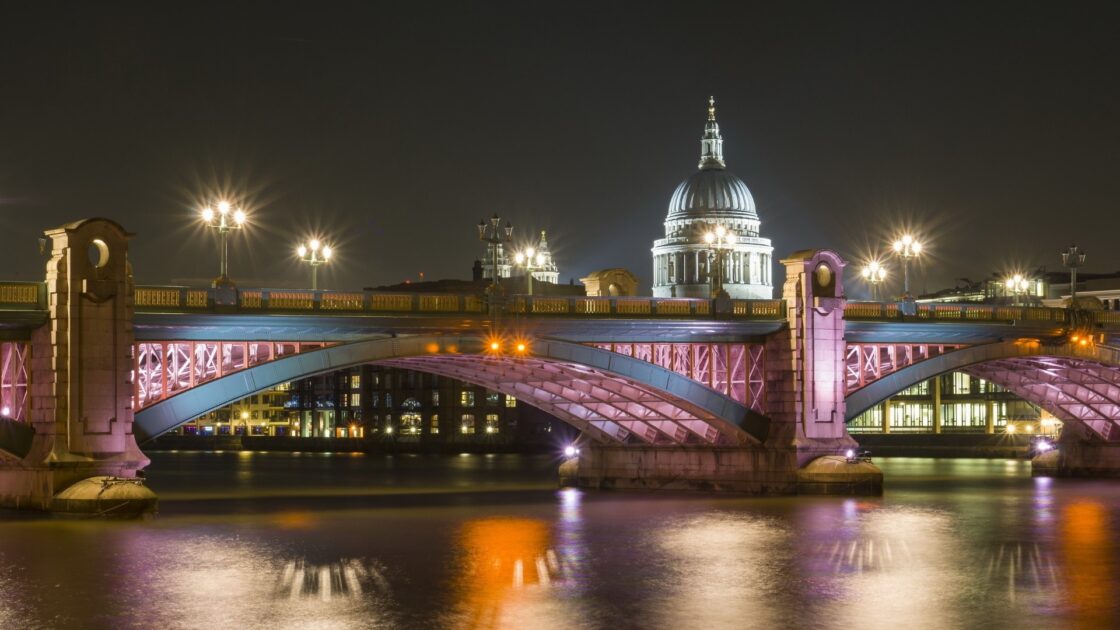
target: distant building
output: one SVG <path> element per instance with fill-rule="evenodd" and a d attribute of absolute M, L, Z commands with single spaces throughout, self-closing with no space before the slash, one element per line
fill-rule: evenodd
<path fill-rule="evenodd" d="M 559 427 L 561 421 L 538 410 L 525 407 L 513 397 L 457 380 L 415 371 L 371 365 L 364 365 L 281 385 L 274 389 L 256 394 L 188 422 L 178 432 L 189 435 L 228 435 L 367 438 L 429 444 L 508 444 L 538 442 L 567 431 Z"/>
<path fill-rule="evenodd" d="M 1078 278 L 1077 289 L 1078 301 L 1082 308 L 1090 307 L 1092 300 L 1098 300 L 1102 310 L 1120 311 L 1120 272 L 1104 273 L 1090 273 L 1078 272 Z M 1070 276 L 1068 272 L 1058 272 L 1052 274 L 1045 303 L 1050 306 L 1062 306 L 1068 303 L 1071 296 L 1070 283 Z"/>
<path fill-rule="evenodd" d="M 722 147 L 722 138 L 715 114 L 714 99 L 709 99 L 708 118 L 703 136 L 699 170 L 681 183 L 672 196 L 664 225 L 666 237 L 655 240 L 653 248 L 653 297 L 711 298 L 712 245 L 705 241 L 705 235 L 721 226 L 731 235 L 724 258 L 723 287 L 732 298 L 772 298 L 771 260 L 773 248 L 769 239 L 760 236 L 760 221 L 752 195 L 742 180 L 726 170 Z"/>
<path fill-rule="evenodd" d="M 634 274 L 624 268 L 612 268 L 593 272 L 581 280 L 585 288 L 586 295 L 592 297 L 620 297 L 637 295 L 638 279 Z"/>
<path fill-rule="evenodd" d="M 1010 284 L 1008 275 L 993 273 L 987 278 L 977 281 L 973 281 L 967 278 L 961 278 L 956 286 L 917 296 L 916 301 L 920 303 L 960 303 L 971 302 L 993 304 L 1013 304 L 1041 306 L 1047 294 L 1052 274 L 1042 269 L 1029 273 L 1019 274 L 1018 281 Z"/>
<path fill-rule="evenodd" d="M 850 433 L 997 433 L 1021 431 L 1025 433 L 1055 433 L 1061 423 L 1035 405 L 1022 399 L 994 383 L 960 372 L 955 372 L 930 379 L 902 391 L 858 416 L 848 423 Z"/>

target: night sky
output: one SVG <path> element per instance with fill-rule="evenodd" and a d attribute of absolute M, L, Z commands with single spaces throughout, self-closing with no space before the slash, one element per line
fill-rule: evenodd
<path fill-rule="evenodd" d="M 651 242 L 660 236 L 671 192 L 697 165 L 707 97 L 715 94 L 729 168 L 750 187 L 777 257 L 802 248 L 831 246 L 856 262 L 905 225 L 923 237 L 930 249 L 914 289 L 935 289 L 1014 268 L 1061 267 L 1057 252 L 1075 241 L 1088 253 L 1088 271 L 1120 270 L 1120 121 L 1120 40 L 1115 9 L 1082 3 L 770 2 L 756 3 L 422 3 L 4 3 L 0 20 L 0 227 L 7 238 L 2 279 L 42 279 L 37 237 L 46 228 L 87 216 L 109 216 L 137 234 L 130 251 L 138 283 L 202 284 L 217 274 L 216 243 L 199 227 L 197 208 L 222 194 L 241 201 L 251 214 L 252 227 L 232 242 L 231 276 L 243 286 L 307 286 L 307 272 L 293 257 L 296 240 L 313 232 L 338 246 L 338 261 L 322 277 L 329 288 L 351 289 L 425 278 L 466 278 L 481 250 L 474 224 L 495 212 L 512 220 L 522 240 L 547 228 L 564 282 L 603 267 L 628 267 L 649 287 Z"/>

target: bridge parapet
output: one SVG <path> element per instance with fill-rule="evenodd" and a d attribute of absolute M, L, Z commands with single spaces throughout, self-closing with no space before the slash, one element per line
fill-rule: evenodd
<path fill-rule="evenodd" d="M 874 302 L 848 302 L 845 307 L 844 320 L 933 320 L 956 321 L 1025 321 L 1070 323 L 1069 309 L 1026 306 L 992 305 L 972 303 L 949 304 L 945 303 L 931 304 L 918 304 L 914 315 L 903 315 L 897 302 L 880 303 Z M 1089 323 L 1100 324 L 1120 324 L 1120 312 L 1088 311 L 1086 315 Z"/>
<path fill-rule="evenodd" d="M 386 293 L 280 289 L 237 289 L 235 301 L 225 304 L 214 290 L 171 286 L 145 286 L 136 288 L 135 303 L 138 311 L 212 311 L 256 313 L 270 311 L 293 312 L 366 313 L 481 314 L 487 311 L 483 296 L 463 294 Z M 509 314 L 521 316 L 543 315 L 547 316 L 646 317 L 729 317 L 737 319 L 780 320 L 784 318 L 785 306 L 783 300 L 730 300 L 729 306 L 716 308 L 712 300 L 675 298 L 557 296 L 533 296 L 519 295 L 507 302 L 506 310 Z"/>

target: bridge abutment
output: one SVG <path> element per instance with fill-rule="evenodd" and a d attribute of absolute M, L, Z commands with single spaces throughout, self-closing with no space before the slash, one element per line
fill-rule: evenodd
<path fill-rule="evenodd" d="M 117 515 L 154 509 L 155 497 L 136 476 L 149 462 L 139 449 L 132 432 L 133 418 L 131 399 L 133 285 L 127 254 L 128 233 L 111 220 L 88 219 L 45 232 L 53 247 L 46 278 L 49 307 L 49 323 L 32 333 L 30 423 L 34 433 L 26 452 L 9 453 L 0 459 L 0 506 L 92 515 L 103 513 Z"/>
<path fill-rule="evenodd" d="M 1116 478 L 1120 477 L 1120 442 L 1088 441 L 1077 439 L 1061 440 L 1057 448 L 1036 456 L 1032 460 L 1032 476 L 1081 477 L 1107 477 Z"/>

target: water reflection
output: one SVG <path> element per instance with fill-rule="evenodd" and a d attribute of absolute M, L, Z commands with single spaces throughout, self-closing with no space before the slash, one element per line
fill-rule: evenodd
<path fill-rule="evenodd" d="M 1058 570 L 1052 554 L 1042 549 L 1038 544 L 1004 543 L 991 556 L 988 562 L 986 573 L 989 580 L 1006 586 L 1007 599 L 1014 603 L 1022 590 L 1026 589 L 1030 595 L 1053 593 L 1059 586 Z"/>
<path fill-rule="evenodd" d="M 183 456 L 180 493 L 195 487 L 224 501 L 169 500 L 161 518 L 143 523 L 79 523 L 44 519 L 0 520 L 0 628 L 416 628 L 470 627 L 539 628 L 788 628 L 1118 627 L 1115 583 L 1120 577 L 1120 546 L 1114 541 L 1120 516 L 1115 483 L 1066 479 L 1030 479 L 1028 470 L 1001 462 L 906 460 L 896 476 L 890 460 L 880 462 L 892 482 L 882 498 L 666 496 L 547 489 L 461 494 L 446 490 L 464 479 L 484 479 L 485 458 L 418 459 L 211 456 L 205 484 L 197 481 L 198 455 Z M 511 468 L 526 476 L 547 463 L 513 459 L 492 478 L 509 480 Z M 263 513 L 241 499 L 293 487 L 300 491 L 271 500 Z M 378 483 L 401 491 L 407 499 L 389 501 L 366 491 Z M 301 496 L 353 491 L 360 497 L 327 502 Z M 245 465 L 254 469 L 248 490 L 235 484 Z M 410 493 L 397 479 L 439 491 Z"/>
<path fill-rule="evenodd" d="M 788 555 L 786 544 L 789 533 L 782 525 L 772 520 L 734 513 L 711 513 L 680 520 L 672 520 L 659 526 L 655 546 L 665 560 L 653 577 L 656 581 L 655 610 L 649 625 L 670 628 L 717 628 L 748 627 L 771 628 L 784 626 L 782 608 L 779 604 L 786 582 L 783 578 Z"/>
<path fill-rule="evenodd" d="M 516 624 L 518 618 L 531 619 L 542 627 L 548 627 L 551 615 L 561 620 L 562 610 L 549 610 L 549 600 L 543 593 L 564 579 L 566 572 L 565 563 L 551 546 L 552 536 L 550 524 L 543 520 L 519 518 L 495 518 L 469 521 L 462 526 L 459 541 L 463 556 L 461 573 L 456 581 L 457 604 L 454 624 L 466 627 L 491 628 Z"/>
<path fill-rule="evenodd" d="M 967 577 L 967 568 L 959 560 L 962 554 L 949 515 L 936 510 L 909 508 L 886 508 L 878 503 L 847 500 L 840 506 L 832 507 L 826 504 L 804 511 L 800 520 L 799 537 L 812 552 L 802 566 L 816 587 L 810 594 L 819 598 L 821 618 L 838 627 L 869 627 L 942 628 L 962 626 L 957 607 L 950 605 Z"/>
<path fill-rule="evenodd" d="M 388 595 L 389 585 L 381 570 L 372 563 L 366 563 L 357 559 L 347 559 L 318 565 L 309 563 L 304 559 L 290 561 L 285 565 L 274 590 L 274 598 L 280 599 L 284 598 L 293 600 L 303 597 L 315 597 L 327 603 L 335 598 L 359 599 L 367 592 L 378 592 Z"/>
<path fill-rule="evenodd" d="M 1060 546 L 1069 603 L 1074 623 L 1078 627 L 1108 627 L 1117 620 L 1112 617 L 1115 613 L 1114 592 L 1115 587 L 1113 569 L 1115 560 L 1113 546 L 1109 531 L 1108 516 L 1105 506 L 1096 500 L 1079 500 L 1065 506 L 1061 513 Z"/>

